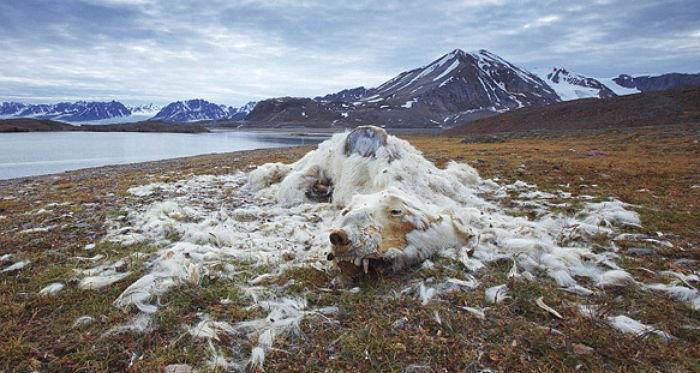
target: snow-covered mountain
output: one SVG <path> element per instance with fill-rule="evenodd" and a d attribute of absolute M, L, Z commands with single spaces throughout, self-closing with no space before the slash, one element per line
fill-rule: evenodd
<path fill-rule="evenodd" d="M 130 106 L 129 107 L 132 116 L 139 115 L 144 116 L 148 116 L 148 118 L 155 116 L 162 108 L 162 106 L 156 105 L 150 102 L 149 104 Z"/>
<path fill-rule="evenodd" d="M 129 123 L 144 121 L 148 120 L 160 111 L 161 106 L 150 103 L 148 104 L 133 106 L 126 106 L 130 113 L 128 116 L 121 116 L 113 117 L 97 120 L 90 120 L 70 121 L 71 123 L 80 125 L 87 124 L 106 124 Z"/>
<path fill-rule="evenodd" d="M 185 122 L 201 120 L 213 120 L 220 119 L 239 120 L 244 118 L 252 110 L 256 103 L 251 101 L 240 107 L 233 107 L 211 103 L 207 101 L 194 99 L 196 100 L 180 101 L 174 102 L 164 107 L 159 106 L 152 103 L 127 107 L 118 101 L 104 102 L 90 102 L 80 101 L 72 103 L 66 102 L 54 104 L 27 104 L 15 102 L 0 102 L 0 119 L 13 118 L 21 118 L 49 119 L 77 124 L 107 124 L 135 122 L 149 120 L 159 120 L 177 122 Z"/>
<path fill-rule="evenodd" d="M 192 100 L 172 102 L 161 109 L 152 119 L 157 120 L 176 122 L 185 122 L 216 119 L 222 119 L 228 117 L 228 108 L 224 105 L 218 105 L 202 99 L 194 99 Z"/>
<path fill-rule="evenodd" d="M 252 111 L 257 102 L 251 101 L 240 107 L 228 107 L 228 114 L 227 119 L 234 120 L 242 120 Z"/>
<path fill-rule="evenodd" d="M 553 88 L 560 98 L 564 101 L 574 100 L 584 98 L 609 98 L 618 95 L 607 86 L 595 78 L 585 76 L 577 73 L 571 72 L 566 69 L 560 67 L 556 67 L 548 70 L 534 70 L 549 86 Z"/>
<path fill-rule="evenodd" d="M 93 102 L 79 101 L 74 103 L 67 102 L 63 102 L 55 104 L 25 104 L 13 102 L 3 102 L 0 106 L 0 115 L 4 118 L 22 117 L 40 119 L 48 119 L 67 122 L 74 122 L 97 121 L 112 118 L 128 117 L 131 113 L 129 109 L 121 103 L 116 101 L 106 102 Z"/>
<path fill-rule="evenodd" d="M 224 105 L 220 105 L 201 99 L 195 99 L 184 101 L 177 101 L 169 104 L 164 107 L 151 119 L 174 122 L 188 122 L 206 120 L 220 120 L 224 119 L 237 120 L 245 118 L 255 105 L 255 102 L 250 102 L 241 107 L 237 108 Z"/>
<path fill-rule="evenodd" d="M 513 65 L 493 53 L 483 50 L 470 53 L 457 49 L 425 66 L 402 73 L 376 88 L 369 89 L 357 88 L 327 95 L 317 100 L 294 98 L 280 98 L 261 101 L 245 120 L 256 124 L 279 123 L 320 125 L 330 119 L 331 125 L 348 126 L 363 124 L 379 124 L 398 127 L 413 127 L 450 125 L 519 107 L 544 105 L 559 101 L 557 94 L 542 79 L 520 67 Z"/>

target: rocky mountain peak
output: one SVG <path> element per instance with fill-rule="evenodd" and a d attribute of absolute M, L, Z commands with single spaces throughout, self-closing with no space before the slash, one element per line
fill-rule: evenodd
<path fill-rule="evenodd" d="M 417 126 L 446 126 L 517 107 L 543 105 L 560 100 L 555 92 L 540 78 L 488 51 L 484 50 L 468 53 L 458 48 L 424 66 L 401 73 L 375 88 L 367 89 L 360 87 L 317 98 L 318 105 L 299 99 L 287 98 L 281 101 L 276 99 L 261 102 L 246 120 L 253 122 L 288 122 L 295 125 L 332 120 L 331 125 L 343 125 L 350 126 L 383 123 L 388 126 L 406 127 Z M 352 104 L 339 106 L 338 102 Z"/>

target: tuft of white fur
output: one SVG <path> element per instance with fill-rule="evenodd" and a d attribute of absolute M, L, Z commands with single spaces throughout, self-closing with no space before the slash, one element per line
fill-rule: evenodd
<path fill-rule="evenodd" d="M 485 290 L 485 298 L 489 303 L 496 304 L 500 303 L 505 300 L 511 298 L 508 294 L 507 288 L 505 284 L 499 285 L 491 287 Z"/>
<path fill-rule="evenodd" d="M 459 287 L 461 287 L 469 289 L 474 289 L 478 287 L 479 286 L 479 282 L 472 276 L 467 275 L 468 279 L 469 280 L 462 280 L 454 278 L 449 278 L 447 279 L 447 283 L 456 285 Z"/>
<path fill-rule="evenodd" d="M 662 291 L 672 297 L 684 302 L 686 302 L 695 310 L 700 310 L 700 293 L 697 289 L 681 286 L 676 285 L 676 286 L 658 283 L 645 285 L 644 286 L 646 289 Z"/>
<path fill-rule="evenodd" d="M 560 289 L 570 293 L 578 295 L 585 296 L 593 295 L 594 293 L 593 291 L 589 289 L 579 285 L 576 285 L 572 286 L 566 287 Z"/>
<path fill-rule="evenodd" d="M 96 321 L 93 317 L 89 316 L 85 315 L 87 316 L 82 316 L 76 319 L 73 324 L 71 328 L 76 328 L 81 326 L 88 325 L 95 322 Z"/>
<path fill-rule="evenodd" d="M 65 286 L 63 283 L 51 283 L 39 291 L 40 296 L 41 295 L 52 295 L 57 293 L 62 290 Z"/>
<path fill-rule="evenodd" d="M 605 287 L 620 287 L 633 286 L 638 285 L 636 281 L 628 272 L 621 270 L 611 270 L 602 273 L 597 279 L 596 286 L 604 288 Z"/>
<path fill-rule="evenodd" d="M 623 315 L 617 316 L 607 317 L 607 319 L 610 325 L 622 333 L 633 334 L 639 336 L 651 333 L 655 334 L 661 337 L 665 340 L 668 341 L 674 338 L 674 337 L 667 333 Z"/>
<path fill-rule="evenodd" d="M 674 338 L 674 337 L 667 333 L 642 323 L 639 321 L 623 315 L 605 317 L 604 319 L 610 326 L 623 333 L 641 336 L 651 333 L 656 334 L 668 341 Z M 601 319 L 602 317 L 598 306 L 592 305 L 578 305 L 579 313 L 588 318 L 595 319 Z"/>
<path fill-rule="evenodd" d="M 460 163 L 453 161 L 449 161 L 446 166 L 445 172 L 454 177 L 458 180 L 464 185 L 475 186 L 481 183 L 482 181 L 476 170 L 472 167 L 464 163 Z"/>
<path fill-rule="evenodd" d="M 305 299 L 297 298 L 284 298 L 277 300 L 261 301 L 258 305 L 260 308 L 269 310 L 268 316 L 261 318 L 237 323 L 233 325 L 232 330 L 245 333 L 251 338 L 257 337 L 257 343 L 253 348 L 248 365 L 254 368 L 262 368 L 264 363 L 265 353 L 271 348 L 275 338 L 279 335 L 286 334 L 300 335 L 301 331 L 299 327 L 300 322 L 307 316 L 312 315 L 317 315 L 321 316 L 333 314 L 339 311 L 336 307 L 327 307 L 311 310 L 307 310 L 308 305 Z"/>
<path fill-rule="evenodd" d="M 219 334 L 223 333 L 230 334 L 234 334 L 235 331 L 231 325 L 225 322 L 212 320 L 209 315 L 204 314 L 200 316 L 201 320 L 198 324 L 193 327 L 188 327 L 187 330 L 191 336 L 198 338 L 207 338 L 219 341 Z"/>
<path fill-rule="evenodd" d="M 149 196 L 159 191 L 167 190 L 171 188 L 171 186 L 167 184 L 159 182 L 130 188 L 126 191 L 130 194 L 137 197 L 142 197 Z"/>
<path fill-rule="evenodd" d="M 250 190 L 255 192 L 268 187 L 273 184 L 279 183 L 292 169 L 291 165 L 280 163 L 268 163 L 260 166 L 248 174 L 247 188 Z"/>
<path fill-rule="evenodd" d="M 114 327 L 105 332 L 104 336 L 114 335 L 126 332 L 130 332 L 141 333 L 146 332 L 152 330 L 152 322 L 151 315 L 146 313 L 140 313 L 135 316 L 128 322 Z"/>
<path fill-rule="evenodd" d="M 610 227 L 615 226 L 626 225 L 636 227 L 641 227 L 641 221 L 637 213 L 625 208 L 629 205 L 617 200 L 596 203 L 589 203 L 579 215 L 585 216 L 582 222 L 595 226 Z"/>
<path fill-rule="evenodd" d="M 436 294 L 436 289 L 431 287 L 426 287 L 423 282 L 421 282 L 419 288 L 419 298 L 423 306 L 427 305 Z"/>
<path fill-rule="evenodd" d="M 20 261 L 13 264 L 7 267 L 0 271 L 1 272 L 10 272 L 20 270 L 22 269 L 27 265 L 31 263 L 29 260 L 23 260 L 25 261 Z"/>
<path fill-rule="evenodd" d="M 124 272 L 122 273 L 112 273 L 104 275 L 89 276 L 82 279 L 78 285 L 82 289 L 90 290 L 94 290 L 102 288 L 113 284 L 129 276 L 132 272 Z"/>
<path fill-rule="evenodd" d="M 700 277 L 695 274 L 689 274 L 687 275 L 676 271 L 666 270 L 659 273 L 667 277 L 673 278 L 685 284 L 689 287 L 694 287 L 690 284 L 693 282 L 700 282 Z"/>
<path fill-rule="evenodd" d="M 485 315 L 485 311 L 489 308 L 480 308 L 482 309 L 466 306 L 462 306 L 458 307 L 474 315 L 478 318 L 482 320 L 486 318 Z"/>

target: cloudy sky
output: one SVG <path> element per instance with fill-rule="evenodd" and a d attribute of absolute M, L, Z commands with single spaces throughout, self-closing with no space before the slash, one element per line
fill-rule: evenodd
<path fill-rule="evenodd" d="M 526 68 L 562 66 L 587 75 L 606 77 L 626 73 L 700 72 L 700 7 L 697 0 L 605 0 L 591 1 L 429 0 L 425 1 L 233 0 L 192 1 L 178 0 L 0 0 L 0 101 L 51 102 L 66 100 L 119 100 L 128 104 L 168 101 L 199 97 L 230 106 L 274 96 L 313 96 L 361 85 L 373 87 L 405 70 L 422 66 L 455 48 L 470 50 L 486 49 Z"/>

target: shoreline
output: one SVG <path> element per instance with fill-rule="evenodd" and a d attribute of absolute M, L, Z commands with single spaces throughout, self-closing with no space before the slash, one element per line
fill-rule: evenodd
<path fill-rule="evenodd" d="M 203 163 L 210 164 L 215 161 L 221 161 L 223 165 L 230 162 L 235 163 L 243 160 L 250 159 L 258 159 L 265 156 L 274 156 L 290 152 L 294 153 L 298 149 L 302 149 L 317 145 L 315 144 L 281 147 L 243 150 L 221 153 L 213 153 L 163 159 L 150 161 L 108 165 L 82 168 L 54 173 L 20 177 L 7 179 L 0 179 L 0 188 L 12 184 L 60 178 L 65 175 L 66 176 L 75 177 L 85 173 L 93 174 L 101 172 L 111 173 L 109 174 L 124 172 L 126 173 L 141 170 L 151 170 L 186 167 Z M 231 160 L 227 160 L 230 156 Z"/>

